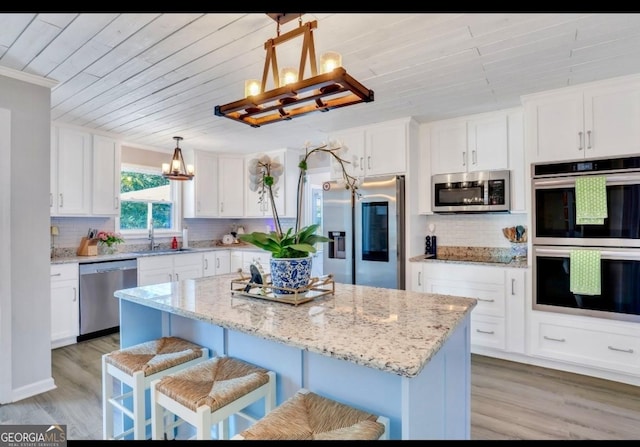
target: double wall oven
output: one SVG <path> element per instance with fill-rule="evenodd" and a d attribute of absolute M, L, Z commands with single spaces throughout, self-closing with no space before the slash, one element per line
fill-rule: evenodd
<path fill-rule="evenodd" d="M 630 321 L 640 321 L 640 156 L 611 159 L 596 159 L 570 162 L 532 165 L 532 192 L 533 196 L 532 241 L 533 309 Z M 580 225 L 576 221 L 576 203 L 575 182 L 579 177 L 596 175 L 606 177 L 606 192 L 607 214 L 603 224 Z M 571 250 L 587 248 L 600 251 L 601 295 L 585 295 L 575 294 L 570 291 L 570 258 Z"/>

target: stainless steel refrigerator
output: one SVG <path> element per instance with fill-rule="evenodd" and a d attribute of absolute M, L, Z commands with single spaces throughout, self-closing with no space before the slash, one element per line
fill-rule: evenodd
<path fill-rule="evenodd" d="M 333 274 L 336 282 L 405 290 L 405 278 L 404 232 L 405 224 L 405 176 L 387 176 L 366 178 L 357 191 L 357 196 L 352 200 L 351 192 L 336 182 L 326 182 L 323 186 L 323 198 L 322 221 L 324 235 L 331 239 L 326 245 L 323 256 L 323 270 L 325 274 Z"/>

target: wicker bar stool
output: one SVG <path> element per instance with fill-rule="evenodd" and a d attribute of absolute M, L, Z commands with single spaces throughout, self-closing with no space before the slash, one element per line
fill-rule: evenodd
<path fill-rule="evenodd" d="M 377 416 L 316 394 L 303 388 L 263 418 L 249 428 L 234 436 L 231 440 L 368 440 L 389 439 L 389 418 L 382 416 Z"/>
<path fill-rule="evenodd" d="M 150 383 L 168 374 L 196 364 L 209 358 L 209 349 L 176 337 L 164 337 L 102 355 L 103 440 L 120 439 L 132 433 L 135 440 L 146 440 L 146 427 L 152 423 L 145 410 L 145 391 L 150 388 Z M 114 434 L 114 409 L 118 409 L 133 422 L 133 428 Z M 120 386 L 126 385 L 131 387 L 132 391 L 114 395 L 114 379 L 120 382 Z M 128 398 L 132 398 L 133 406 L 132 410 L 125 406 L 123 401 Z"/>
<path fill-rule="evenodd" d="M 212 440 L 211 430 L 216 423 L 218 427 L 217 439 L 222 440 L 229 440 L 229 417 L 235 414 L 253 423 L 257 420 L 244 410 L 250 405 L 264 398 L 264 415 L 268 414 L 275 406 L 276 373 L 232 357 L 218 356 L 176 373 L 151 382 L 151 397 L 152 439 L 162 439 L 164 433 L 167 429 L 163 415 L 163 410 L 170 412 L 179 418 L 175 426 L 185 422 L 196 428 L 196 440 Z"/>

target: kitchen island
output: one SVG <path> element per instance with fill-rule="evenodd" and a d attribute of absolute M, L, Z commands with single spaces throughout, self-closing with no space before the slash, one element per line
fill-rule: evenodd
<path fill-rule="evenodd" d="M 213 354 L 234 356 L 272 370 L 277 374 L 277 405 L 281 403 L 302 387 L 369 412 L 390 417 L 390 439 L 470 439 L 470 314 L 476 303 L 475 299 L 336 283 L 334 292 L 297 306 L 232 293 L 231 281 L 238 278 L 237 273 L 120 290 L 114 293 L 120 300 L 120 339 L 122 348 L 170 334 L 207 346 Z"/>

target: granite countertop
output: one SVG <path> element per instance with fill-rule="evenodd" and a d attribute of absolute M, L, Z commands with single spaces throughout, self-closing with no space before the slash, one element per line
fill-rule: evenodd
<path fill-rule="evenodd" d="M 483 265 L 516 268 L 528 268 L 527 258 L 517 259 L 513 257 L 510 249 L 495 247 L 464 247 L 447 246 L 438 248 L 437 256 L 427 255 L 423 254 L 409 258 L 409 262 L 436 262 Z"/>
<path fill-rule="evenodd" d="M 460 323 L 476 305 L 477 299 L 356 285 L 335 283 L 335 293 L 317 297 L 313 301 L 295 306 L 231 293 L 231 280 L 239 278 L 235 273 L 204 278 L 125 289 L 114 292 L 116 297 L 181 316 L 217 325 L 316 353 L 408 377 L 415 377 L 442 346 Z"/>
<path fill-rule="evenodd" d="M 213 245 L 196 246 L 185 249 L 178 249 L 174 250 L 168 249 L 161 249 L 153 251 L 145 250 L 136 251 L 120 252 L 113 254 L 99 254 L 95 256 L 77 256 L 74 249 L 64 254 L 54 256 L 51 260 L 51 264 L 80 263 L 79 264 L 129 259 L 135 259 L 140 257 L 157 256 L 173 254 L 182 254 L 213 251 L 220 250 L 262 250 L 252 245 L 244 242 L 229 244 L 225 244 L 213 242 Z"/>

